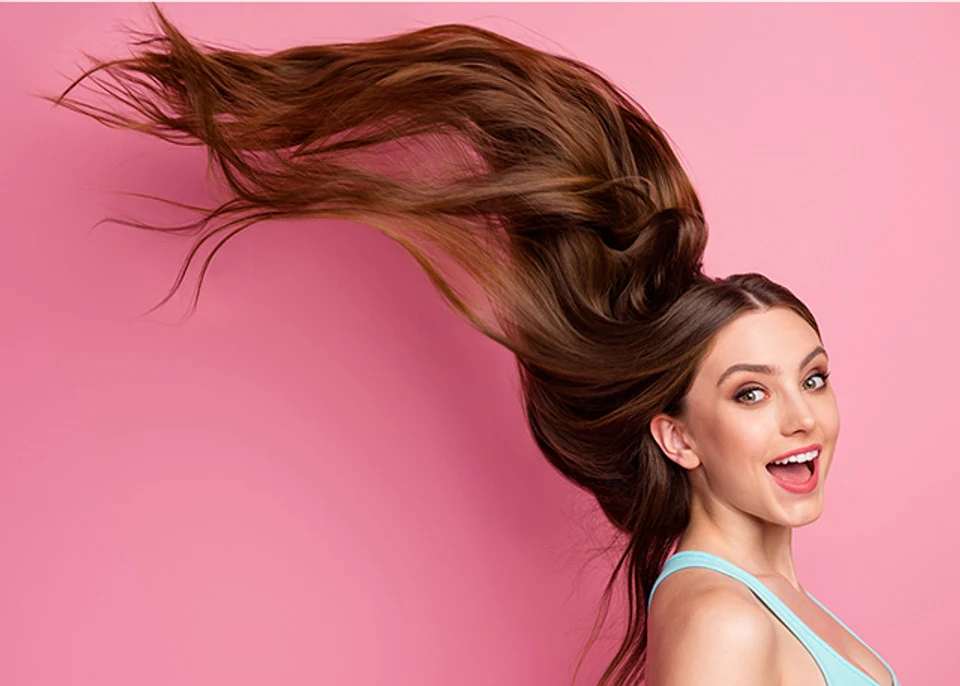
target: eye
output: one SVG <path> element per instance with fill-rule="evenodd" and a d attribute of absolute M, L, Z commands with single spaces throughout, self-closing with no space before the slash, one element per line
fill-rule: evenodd
<path fill-rule="evenodd" d="M 755 405 L 760 401 L 758 400 L 746 402 L 740 399 L 752 393 L 759 393 L 764 390 L 758 386 L 750 386 L 749 388 L 745 388 L 734 396 L 737 401 L 742 403 L 745 405 Z"/>
<path fill-rule="evenodd" d="M 760 400 L 752 401 L 745 401 L 740 399 L 752 393 L 763 392 L 762 388 L 758 386 L 751 386 L 743 389 L 735 395 L 735 400 L 747 405 L 756 405 Z M 818 377 L 821 378 L 821 385 L 810 388 L 812 390 L 822 390 L 827 384 L 827 379 L 830 375 L 830 372 L 817 371 L 806 379 L 805 383 Z"/>
<path fill-rule="evenodd" d="M 829 376 L 829 372 L 816 372 L 809 377 L 808 377 L 807 381 L 819 377 L 822 379 L 821 385 L 814 388 L 813 390 L 818 390 L 826 385 L 827 381 L 826 381 Z"/>

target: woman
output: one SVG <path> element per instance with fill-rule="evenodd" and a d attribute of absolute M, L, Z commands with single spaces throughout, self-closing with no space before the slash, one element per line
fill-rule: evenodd
<path fill-rule="evenodd" d="M 139 40 L 135 57 L 95 64 L 52 101 L 110 125 L 141 130 L 173 142 L 205 145 L 235 197 L 188 226 L 148 230 L 201 232 L 164 304 L 178 289 L 195 253 L 210 236 L 227 231 L 203 265 L 194 304 L 213 253 L 231 236 L 262 219 L 295 216 L 337 217 L 373 225 L 416 257 L 447 302 L 473 326 L 515 353 L 530 427 L 542 454 L 568 479 L 590 492 L 623 536 L 625 548 L 603 594 L 602 624 L 616 579 L 625 571 L 629 603 L 626 636 L 600 681 L 601 685 L 666 684 L 898 685 L 890 666 L 802 588 L 793 567 L 791 531 L 818 519 L 840 425 L 820 331 L 812 314 L 789 290 L 754 272 L 713 279 L 701 270 L 708 232 L 698 197 L 663 133 L 638 104 L 585 64 L 532 49 L 491 32 L 463 25 L 442 25 L 364 43 L 296 47 L 268 56 L 196 46 L 177 31 L 154 5 L 161 32 Z M 88 77 L 134 114 L 83 103 L 66 96 Z M 452 260 L 460 271 L 461 282 L 444 268 Z"/>

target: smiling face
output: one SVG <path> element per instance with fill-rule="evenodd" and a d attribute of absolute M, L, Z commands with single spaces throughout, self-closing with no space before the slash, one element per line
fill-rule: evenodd
<path fill-rule="evenodd" d="M 669 458 L 687 468 L 695 501 L 712 522 L 728 529 L 755 520 L 791 527 L 809 524 L 822 513 L 824 484 L 831 465 L 840 426 L 838 407 L 832 385 L 823 375 L 829 373 L 827 357 L 816 331 L 794 311 L 778 307 L 762 312 L 752 312 L 739 316 L 719 331 L 687 395 L 686 413 L 682 420 L 672 420 L 661 414 L 651 423 L 651 432 Z M 813 491 L 803 494 L 790 492 L 777 483 L 765 466 L 780 455 L 819 443 L 819 483 Z M 764 365 L 771 368 L 766 371 L 729 369 L 738 365 Z"/>

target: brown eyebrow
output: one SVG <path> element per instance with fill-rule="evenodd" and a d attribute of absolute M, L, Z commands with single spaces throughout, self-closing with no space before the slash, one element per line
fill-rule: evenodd
<path fill-rule="evenodd" d="M 717 383 L 717 387 L 731 374 L 738 371 L 748 371 L 770 375 L 781 375 L 781 369 L 777 366 L 758 364 L 739 363 L 731 366 L 721 375 Z M 806 365 L 815 357 L 821 353 L 829 359 L 825 350 L 822 346 L 818 346 L 802 359 L 798 369 L 802 369 Z"/>

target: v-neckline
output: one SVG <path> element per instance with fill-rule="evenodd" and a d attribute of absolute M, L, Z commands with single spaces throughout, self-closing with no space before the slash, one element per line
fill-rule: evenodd
<path fill-rule="evenodd" d="M 759 578 L 735 564 L 715 554 L 697 550 L 676 551 L 672 556 L 691 554 L 700 554 L 717 560 L 722 564 L 730 566 L 757 582 L 778 602 L 781 608 L 818 643 L 846 665 L 868 680 L 875 686 L 884 686 L 843 655 L 815 632 L 785 603 L 768 587 Z M 900 686 L 900 685 L 892 669 L 878 653 L 854 632 L 841 621 L 838 617 L 804 588 L 804 594 L 831 616 L 839 625 L 865 647 L 881 662 L 891 678 L 891 686 Z"/>
<path fill-rule="evenodd" d="M 838 624 L 864 646 L 881 662 L 891 679 L 891 686 L 900 686 L 892 669 L 878 653 L 840 620 L 836 615 L 808 592 L 804 590 L 805 595 L 811 599 L 833 618 Z M 874 678 L 841 654 L 803 622 L 789 607 L 784 604 L 786 608 L 820 644 L 830 651 L 841 660 L 877 686 L 883 686 Z"/>

